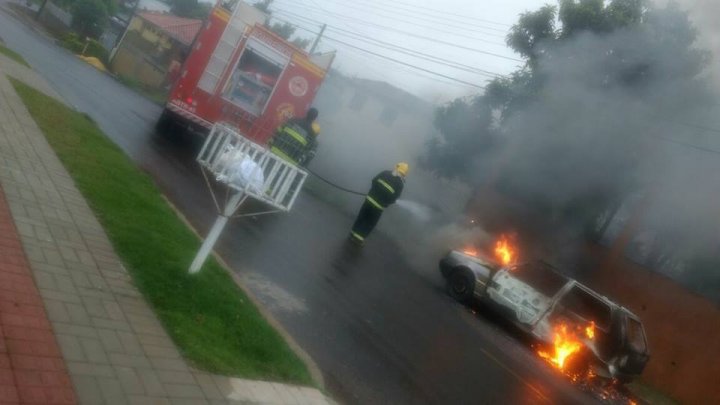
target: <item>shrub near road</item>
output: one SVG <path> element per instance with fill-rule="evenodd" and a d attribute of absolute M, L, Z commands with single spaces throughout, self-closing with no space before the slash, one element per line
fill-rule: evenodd
<path fill-rule="evenodd" d="M 181 221 L 166 203 L 148 176 L 140 172 L 126 156 L 85 116 L 13 79 L 13 85 L 106 230 L 116 250 L 128 268 L 136 285 L 151 303 L 167 330 L 186 357 L 199 367 L 217 373 L 305 384 L 313 384 L 308 370 L 282 338 L 265 320 L 227 273 L 211 257 L 198 275 L 189 276 L 187 268 L 199 246 L 199 240 Z"/>

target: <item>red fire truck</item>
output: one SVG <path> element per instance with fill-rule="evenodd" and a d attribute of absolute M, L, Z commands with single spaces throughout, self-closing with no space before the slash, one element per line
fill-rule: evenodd
<path fill-rule="evenodd" d="M 201 133 L 207 133 L 214 122 L 224 122 L 236 127 L 243 135 L 261 144 L 266 143 L 276 127 L 290 117 L 303 116 L 310 107 L 326 73 L 333 61 L 334 53 L 310 55 L 268 30 L 263 25 L 267 17 L 263 12 L 242 1 L 226 2 L 221 0 L 213 9 L 198 35 L 175 83 L 158 124 L 163 126 L 170 122 L 178 122 Z"/>

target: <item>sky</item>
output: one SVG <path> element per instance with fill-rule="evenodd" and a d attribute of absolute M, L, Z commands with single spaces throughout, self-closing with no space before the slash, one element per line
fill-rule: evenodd
<path fill-rule="evenodd" d="M 317 50 L 324 51 L 337 50 L 334 67 L 347 74 L 365 78 L 384 80 L 429 101 L 440 102 L 482 91 L 481 86 L 494 74 L 505 75 L 515 70 L 522 63 L 516 54 L 505 45 L 505 37 L 511 25 L 515 23 L 519 14 L 525 11 L 534 10 L 545 4 L 548 0 L 401 0 L 390 2 L 379 0 L 275 0 L 272 7 L 278 22 L 288 21 L 302 27 L 295 34 L 308 38 L 314 38 L 323 22 L 328 26 Z M 427 60 L 426 56 L 414 57 L 407 52 L 423 53 L 464 66 L 458 68 L 447 66 L 448 62 Z M 427 70 L 424 71 L 388 60 L 356 48 L 385 56 Z M 390 50 L 387 46 L 399 46 L 407 50 Z"/>
<path fill-rule="evenodd" d="M 380 0 L 274 0 L 272 7 L 277 22 L 290 22 L 299 26 L 296 35 L 308 38 L 316 37 L 322 23 L 328 24 L 318 48 L 319 51 L 337 51 L 334 67 L 349 75 L 386 81 L 431 102 L 440 103 L 482 91 L 482 85 L 494 75 L 505 75 L 517 69 L 522 63 L 514 52 L 505 45 L 505 37 L 511 25 L 515 23 L 521 13 L 536 10 L 545 4 L 557 4 L 553 0 L 398 0 L 391 2 Z M 703 45 L 717 49 L 720 39 L 714 20 L 706 11 L 718 0 L 680 0 L 681 6 L 690 10 L 691 17 L 701 30 Z M 447 66 L 448 63 L 465 65 L 458 67 Z M 434 56 L 434 61 L 418 53 Z M 387 49 L 399 46 L 406 49 Z M 666 0 L 654 0 L 662 4 Z"/>

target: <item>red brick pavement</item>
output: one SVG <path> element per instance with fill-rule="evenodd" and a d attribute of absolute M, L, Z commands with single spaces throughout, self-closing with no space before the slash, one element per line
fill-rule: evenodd
<path fill-rule="evenodd" d="M 46 314 L 40 294 L 35 284 L 2 189 L 0 189 L 0 404 L 77 404 L 76 397 L 60 351 Z"/>

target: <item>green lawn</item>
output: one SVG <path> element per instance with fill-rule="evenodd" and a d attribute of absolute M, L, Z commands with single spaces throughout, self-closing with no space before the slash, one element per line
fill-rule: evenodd
<path fill-rule="evenodd" d="M 10 49 L 2 45 L 0 45 L 0 53 L 29 68 L 30 68 L 30 66 L 24 59 L 21 55 Z"/>
<path fill-rule="evenodd" d="M 159 105 L 163 105 L 167 102 L 168 92 L 162 89 L 152 88 L 145 86 L 133 78 L 126 76 L 122 75 L 118 75 L 118 80 L 126 86 L 130 88 Z"/>
<path fill-rule="evenodd" d="M 200 273 L 192 276 L 186 271 L 199 246 L 199 240 L 181 221 L 165 202 L 150 178 L 144 174 L 85 116 L 13 79 L 13 84 L 41 129 L 97 215 L 140 290 L 151 303 L 169 333 L 188 359 L 200 368 L 216 373 L 312 385 L 312 379 L 304 363 L 296 356 L 283 339 L 265 320 L 227 273 L 211 258 Z"/>

